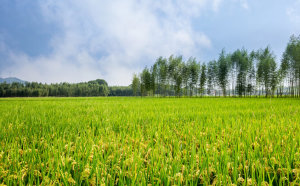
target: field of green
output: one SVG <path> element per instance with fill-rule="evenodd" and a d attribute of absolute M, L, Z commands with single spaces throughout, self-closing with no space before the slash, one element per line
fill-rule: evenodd
<path fill-rule="evenodd" d="M 0 99 L 0 185 L 56 185 L 60 184 L 67 185 L 150 185 L 207 185 L 211 184 L 222 185 L 300 185 L 300 99 L 210 98 L 12 98 L 10 99 Z"/>

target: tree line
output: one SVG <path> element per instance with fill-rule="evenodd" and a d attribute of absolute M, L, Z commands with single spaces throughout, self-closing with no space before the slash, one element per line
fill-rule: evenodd
<path fill-rule="evenodd" d="M 133 96 L 133 92 L 131 87 L 129 86 L 110 86 L 109 88 L 109 92 L 108 96 Z"/>
<path fill-rule="evenodd" d="M 195 58 L 191 57 L 185 62 L 181 56 L 177 56 L 171 55 L 169 58 L 159 57 L 154 64 L 149 68 L 145 67 L 139 75 L 134 74 L 131 85 L 134 96 L 205 96 L 237 96 L 241 97 L 262 96 L 281 96 L 300 97 L 300 36 L 291 36 L 282 57 L 280 65 L 275 62 L 275 56 L 269 47 L 249 52 L 245 49 L 239 49 L 231 53 L 226 53 L 224 49 L 220 53 L 218 59 L 203 63 L 198 62 Z"/>
<path fill-rule="evenodd" d="M 10 84 L 4 82 L 0 84 L 0 97 L 45 97 L 49 96 L 58 97 L 75 97 L 98 96 L 108 96 L 109 92 L 108 85 L 106 81 L 101 79 L 97 79 L 92 81 L 80 83 L 76 83 L 72 84 L 70 83 L 48 84 L 44 84 L 35 82 L 31 82 L 19 83 L 15 82 Z"/>

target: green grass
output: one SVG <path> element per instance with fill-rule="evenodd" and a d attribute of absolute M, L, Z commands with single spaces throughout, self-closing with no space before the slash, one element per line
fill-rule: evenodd
<path fill-rule="evenodd" d="M 182 184 L 197 185 L 206 185 L 210 184 L 225 185 L 229 184 L 242 185 L 277 185 L 300 184 L 300 99 L 208 98 L 111 98 L 13 98 L 11 99 L 0 99 L 0 184 L 13 185 L 41 184 L 46 185 L 69 184 L 94 185 L 99 184 L 112 185 L 117 184 L 135 185 L 139 184 L 166 185 Z"/>

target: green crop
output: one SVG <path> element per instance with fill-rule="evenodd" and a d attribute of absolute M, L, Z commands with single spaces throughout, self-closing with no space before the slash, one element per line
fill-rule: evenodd
<path fill-rule="evenodd" d="M 211 98 L 79 98 L 14 98 L 12 99 L 0 99 L 0 184 L 11 185 L 102 185 L 149 185 L 207 185 L 211 184 L 222 185 L 287 185 L 300 184 L 300 104 L 299 99 Z"/>

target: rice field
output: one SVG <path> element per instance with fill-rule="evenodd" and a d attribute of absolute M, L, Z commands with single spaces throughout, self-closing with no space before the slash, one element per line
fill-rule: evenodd
<path fill-rule="evenodd" d="M 300 99 L 212 98 L 12 98 L 10 99 L 0 99 L 0 185 L 178 185 L 300 185 Z"/>

